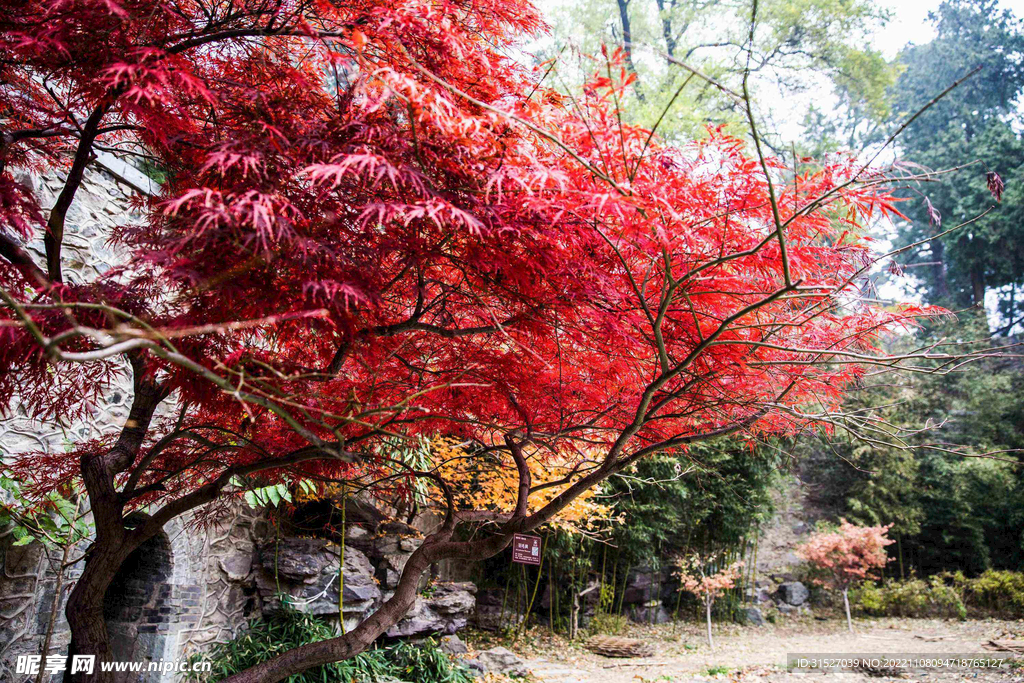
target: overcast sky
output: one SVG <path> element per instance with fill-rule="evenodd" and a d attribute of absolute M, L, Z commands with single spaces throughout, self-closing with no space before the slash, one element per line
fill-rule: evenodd
<path fill-rule="evenodd" d="M 879 4 L 890 8 L 894 13 L 893 19 L 877 36 L 877 46 L 891 57 L 908 42 L 920 44 L 929 41 L 934 34 L 926 16 L 940 4 L 940 0 L 880 0 Z M 999 0 L 1000 7 L 1010 9 L 1019 17 L 1024 15 L 1024 0 Z"/>

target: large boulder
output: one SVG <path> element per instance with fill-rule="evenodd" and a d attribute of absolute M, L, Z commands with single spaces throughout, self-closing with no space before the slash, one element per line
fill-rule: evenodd
<path fill-rule="evenodd" d="M 413 528 L 398 522 L 378 524 L 378 530 L 387 529 L 400 529 L 409 533 L 374 533 L 358 528 L 351 529 L 346 535 L 346 543 L 357 548 L 366 555 L 376 568 L 375 575 L 385 589 L 394 590 L 397 586 L 409 557 L 424 541 Z"/>
<path fill-rule="evenodd" d="M 255 572 L 256 589 L 262 600 L 263 612 L 269 613 L 283 608 L 281 594 L 289 607 L 310 614 L 337 616 L 339 602 L 338 567 L 340 547 L 322 539 L 290 538 L 286 537 L 267 543 L 258 550 Z M 356 548 L 346 547 L 343 574 L 342 606 L 346 629 L 354 628 L 380 605 L 383 596 L 374 576 L 374 568 L 366 556 Z"/>
<path fill-rule="evenodd" d="M 661 578 L 660 573 L 647 567 L 640 567 L 630 572 L 627 578 L 623 598 L 625 604 L 647 603 L 659 597 Z"/>
<path fill-rule="evenodd" d="M 487 631 L 498 631 L 509 626 L 517 625 L 524 619 L 522 615 L 516 613 L 513 605 L 514 599 L 511 595 L 506 598 L 504 591 L 499 588 L 479 589 L 476 595 L 476 602 L 472 617 L 473 622 L 476 628 Z"/>
<path fill-rule="evenodd" d="M 750 606 L 739 607 L 735 615 L 735 620 L 741 624 L 753 626 L 764 626 L 766 621 L 761 611 L 758 607 Z"/>
<path fill-rule="evenodd" d="M 486 674 L 492 673 L 510 676 L 523 677 L 529 675 L 529 670 L 520 658 L 504 647 L 497 647 L 482 651 L 475 656 L 465 661 L 471 671 Z"/>
<path fill-rule="evenodd" d="M 794 606 L 799 606 L 805 603 L 809 597 L 810 593 L 806 586 L 797 580 L 780 584 L 776 592 L 776 598 L 783 603 Z"/>
<path fill-rule="evenodd" d="M 626 611 L 628 618 L 636 623 L 659 624 L 669 623 L 672 620 L 671 615 L 660 601 L 653 601 L 642 605 L 629 605 Z"/>
<path fill-rule="evenodd" d="M 386 632 L 387 637 L 407 637 L 431 633 L 452 634 L 466 626 L 476 604 L 475 594 L 477 589 L 474 584 L 467 582 L 459 583 L 438 583 L 417 598 L 412 609 L 406 616 Z"/>

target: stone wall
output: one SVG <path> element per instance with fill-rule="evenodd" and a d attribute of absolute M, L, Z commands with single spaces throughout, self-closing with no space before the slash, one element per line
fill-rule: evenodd
<path fill-rule="evenodd" d="M 0 528 L 0 680 L 15 680 L 9 669 L 18 654 L 40 654 L 54 600 L 56 569 L 63 559 L 60 552 L 46 552 L 37 544 L 13 548 L 8 532 Z M 112 226 L 139 218 L 132 210 L 131 201 L 138 189 L 100 168 L 89 167 L 83 185 L 68 213 L 65 229 L 64 250 L 68 265 L 65 276 L 72 283 L 97 278 L 121 261 L 105 241 Z M 0 420 L 0 460 L 5 461 L 19 453 L 60 451 L 69 445 L 115 433 L 128 414 L 131 393 L 126 374 L 119 382 L 115 382 L 85 419 L 61 426 L 34 421 L 15 400 L 12 412 Z M 65 588 L 62 592 L 51 647 L 53 653 L 66 653 L 69 634 L 63 611 L 68 586 L 81 574 L 82 565 L 79 561 L 65 573 Z M 17 180 L 32 190 L 43 206 L 52 205 L 63 184 L 59 177 L 40 177 L 25 173 L 16 176 Z M 41 238 L 24 246 L 40 263 L 45 261 L 45 250 Z M 84 548 L 78 547 L 75 554 L 79 556 Z"/>
<path fill-rule="evenodd" d="M 202 565 L 192 553 L 194 540 L 180 521 L 166 526 L 164 533 L 148 542 L 126 562 L 108 591 L 103 609 L 115 655 L 120 659 L 145 662 L 177 659 L 182 656 L 192 633 L 204 626 L 204 615 L 201 608 L 209 577 L 199 571 Z M 58 551 L 45 551 L 39 543 L 16 547 L 7 538 L 0 547 L 0 680 L 15 681 L 14 666 L 18 655 L 40 655 L 48 627 L 55 597 L 56 573 L 62 558 Z M 54 623 L 49 654 L 59 655 L 67 652 L 70 634 L 64 612 L 68 592 L 81 572 L 84 563 L 80 560 L 66 572 Z M 172 680 L 172 676 L 149 673 L 132 679 L 149 683 Z M 80 555 L 85 549 L 84 543 L 74 551 Z"/>
<path fill-rule="evenodd" d="M 329 540 L 292 537 L 271 528 L 265 510 L 252 510 L 239 500 L 224 507 L 212 520 L 205 514 L 202 526 L 192 518 L 176 519 L 128 560 L 106 596 L 105 615 L 118 658 L 135 661 L 179 659 L 233 637 L 249 620 L 281 608 L 277 593 L 286 593 L 291 607 L 330 618 L 338 617 L 340 546 Z M 113 226 L 141 218 L 131 209 L 134 196 L 155 190 L 147 178 L 118 159 L 105 155 L 86 171 L 85 179 L 68 213 L 64 241 L 67 280 L 71 282 L 93 281 L 124 261 L 105 241 Z M 54 600 L 59 553 L 47 552 L 37 543 L 17 548 L 0 528 L 0 681 L 15 681 L 14 662 L 19 654 L 40 655 Z M 350 525 L 344 559 L 342 607 L 346 629 L 354 627 L 391 595 L 407 558 L 422 542 L 414 528 L 402 524 L 391 530 L 380 526 L 380 513 L 370 524 Z M 133 393 L 127 373 L 112 385 L 86 419 L 59 428 L 34 421 L 16 405 L 12 414 L 0 420 L 0 460 L 30 452 L 54 452 L 71 444 L 117 433 L 127 416 Z M 473 584 L 440 582 L 430 585 L 409 616 L 388 632 L 389 637 L 451 632 L 464 627 L 475 604 Z M 70 634 L 63 614 L 68 592 L 82 570 L 81 560 L 67 570 L 54 623 L 50 654 L 66 654 Z M 52 205 L 62 185 L 61 178 L 22 175 L 17 179 L 34 191 L 42 206 Z M 45 252 L 41 239 L 25 245 L 40 263 Z M 135 679 L 151 683 L 172 681 L 173 674 L 153 674 Z M 73 553 L 80 555 L 88 544 L 82 543 Z"/>

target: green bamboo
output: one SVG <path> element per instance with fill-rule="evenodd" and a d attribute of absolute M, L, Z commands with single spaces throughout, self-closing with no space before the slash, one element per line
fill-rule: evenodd
<path fill-rule="evenodd" d="M 616 613 L 621 616 L 623 607 L 624 597 L 626 591 L 626 587 L 628 583 L 629 572 L 631 568 L 631 564 L 627 562 L 626 568 L 624 573 L 623 588 L 621 595 L 619 597 L 619 601 Z"/>
<path fill-rule="evenodd" d="M 346 541 L 345 542 L 346 526 L 347 492 L 347 487 L 343 483 L 342 490 L 342 523 L 339 566 L 339 588 L 338 609 L 339 625 L 341 634 L 345 636 L 346 632 L 344 623 L 343 608 L 344 574 L 344 565 Z"/>

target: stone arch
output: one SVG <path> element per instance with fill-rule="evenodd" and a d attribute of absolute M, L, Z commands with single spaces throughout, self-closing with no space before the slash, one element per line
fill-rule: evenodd
<path fill-rule="evenodd" d="M 177 634 L 180 629 L 174 586 L 171 580 L 174 573 L 175 561 L 172 545 L 166 533 L 162 531 L 141 545 L 125 560 L 105 594 L 104 603 L 104 615 L 115 660 L 120 661 L 143 662 L 146 669 L 149 662 L 175 659 L 177 652 Z M 156 671 L 132 675 L 130 680 L 154 683 L 163 680 L 162 674 Z"/>

